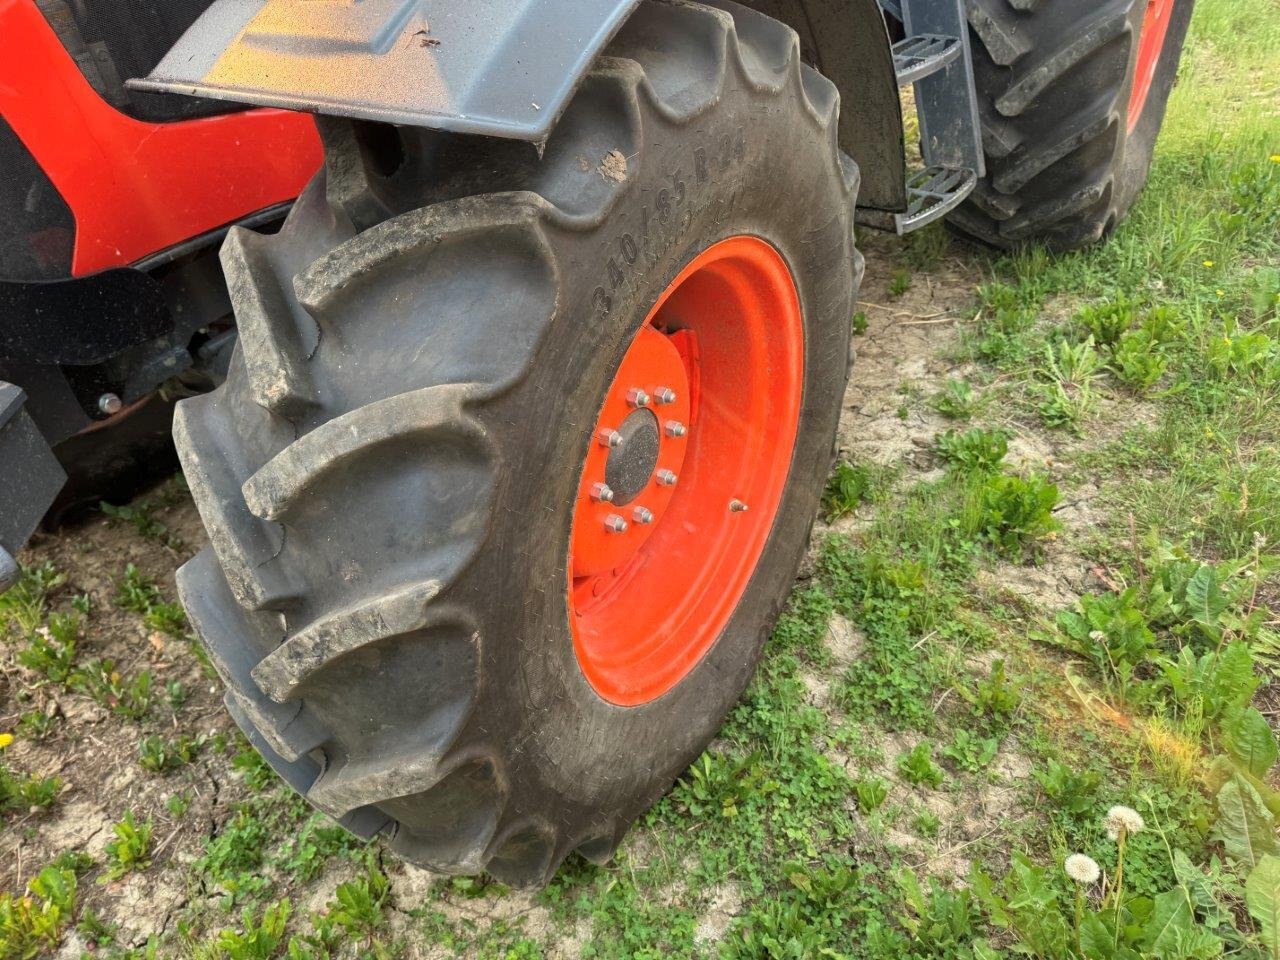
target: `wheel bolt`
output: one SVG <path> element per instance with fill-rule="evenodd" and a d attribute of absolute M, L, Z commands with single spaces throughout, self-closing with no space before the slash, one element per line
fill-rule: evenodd
<path fill-rule="evenodd" d="M 675 402 L 677 398 L 675 391 L 667 387 L 659 387 L 654 392 L 654 399 L 657 404 L 664 405 L 670 404 Z"/>
<path fill-rule="evenodd" d="M 604 428 L 597 435 L 598 442 L 602 445 L 609 448 L 615 448 L 623 442 L 623 435 L 617 431 L 610 428 Z"/>
<path fill-rule="evenodd" d="M 608 531 L 614 533 L 623 533 L 628 529 L 628 525 L 625 519 L 619 515 L 615 514 L 611 514 L 605 519 L 604 524 Z"/>
<path fill-rule="evenodd" d="M 642 525 L 652 523 L 654 519 L 653 513 L 648 509 L 642 506 L 637 506 L 633 511 L 632 515 L 635 522 Z"/>
<path fill-rule="evenodd" d="M 672 486 L 676 485 L 678 477 L 674 472 L 668 469 L 660 469 L 655 475 L 659 484 L 665 486 Z"/>
<path fill-rule="evenodd" d="M 747 504 L 737 499 L 732 499 L 729 504 L 729 510 L 736 513 L 745 512 L 748 510 Z"/>
<path fill-rule="evenodd" d="M 592 486 L 590 493 L 591 499 L 598 502 L 612 502 L 614 498 L 614 491 L 605 483 L 596 482 Z"/>
<path fill-rule="evenodd" d="M 628 404 L 637 408 L 643 408 L 648 406 L 651 400 L 650 395 L 642 389 L 634 387 L 628 390 L 626 399 Z"/>
<path fill-rule="evenodd" d="M 668 437 L 677 438 L 685 436 L 686 432 L 686 427 L 681 422 L 674 420 L 668 420 L 665 424 L 665 432 Z"/>

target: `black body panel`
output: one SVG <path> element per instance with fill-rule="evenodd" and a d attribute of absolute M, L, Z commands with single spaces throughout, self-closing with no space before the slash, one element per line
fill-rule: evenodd
<path fill-rule="evenodd" d="M 69 207 L 10 125 L 0 116 L 0 280 L 33 281 L 58 279 L 70 275 L 75 226 Z"/>
<path fill-rule="evenodd" d="M 148 74 L 192 23 L 210 6 L 213 0 L 36 0 L 39 7 L 90 84 L 107 101 L 126 114 L 145 121 L 167 122 L 246 109 L 243 105 L 201 98 L 159 95 L 124 88 L 124 81 Z"/>

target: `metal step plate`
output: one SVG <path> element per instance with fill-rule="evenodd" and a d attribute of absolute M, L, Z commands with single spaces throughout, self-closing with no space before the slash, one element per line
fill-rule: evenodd
<path fill-rule="evenodd" d="M 978 179 L 974 170 L 967 168 L 933 166 L 918 171 L 909 177 L 907 185 L 909 201 L 908 210 L 895 216 L 896 232 L 903 234 L 916 230 L 944 216 L 961 203 L 975 188 Z"/>
<path fill-rule="evenodd" d="M 935 35 L 918 35 L 905 38 L 893 46 L 893 59 L 899 85 L 904 86 L 913 83 L 947 67 L 961 56 L 963 49 L 961 38 Z"/>

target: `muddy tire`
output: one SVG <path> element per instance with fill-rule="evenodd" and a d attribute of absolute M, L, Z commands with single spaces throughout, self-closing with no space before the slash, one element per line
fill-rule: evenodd
<path fill-rule="evenodd" d="M 174 436 L 212 545 L 179 571 L 181 597 L 227 688 L 226 703 L 240 726 L 285 780 L 360 835 L 380 834 L 405 858 L 444 873 L 488 872 L 510 884 L 542 884 L 571 850 L 598 861 L 608 858 L 630 822 L 662 795 L 713 735 L 750 677 L 804 552 L 828 468 L 848 369 L 850 322 L 862 265 L 851 236 L 858 171 L 837 149 L 838 92 L 800 60 L 796 35 L 775 21 L 738 6 L 645 2 L 595 65 L 540 155 L 528 145 L 430 135 L 393 145 L 388 129 L 325 120 L 326 164 L 275 237 L 233 229 L 221 251 L 241 336 L 224 386 L 179 405 Z M 748 582 L 710 646 L 666 692 L 633 704 L 605 698 L 586 678 L 575 648 L 567 580 L 572 527 L 599 410 L 621 361 L 664 290 L 723 239 L 746 236 L 765 240 L 793 279 L 803 326 L 802 402 L 779 501 Z"/>
<path fill-rule="evenodd" d="M 1146 182 L 1155 145 L 1178 67 L 1195 0 L 1152 0 L 1151 9 L 1160 7 L 1167 20 L 1156 26 L 1147 16 L 1148 0 L 967 0 L 987 174 L 970 198 L 948 220 L 953 229 L 990 246 L 1005 248 L 1036 241 L 1058 250 L 1074 249 L 1100 239 L 1124 218 Z M 1149 91 L 1133 97 L 1139 66 L 1154 66 Z"/>

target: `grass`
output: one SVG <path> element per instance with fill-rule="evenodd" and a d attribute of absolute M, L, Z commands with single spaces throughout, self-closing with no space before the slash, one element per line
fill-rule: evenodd
<path fill-rule="evenodd" d="M 978 293 L 951 350 L 954 369 L 885 398 L 892 421 L 936 426 L 915 457 L 886 466 L 849 453 L 831 475 L 811 562 L 770 638 L 760 670 L 714 743 L 636 825 L 612 864 L 600 868 L 572 856 L 545 891 L 519 895 L 485 878 L 427 880 L 310 809 L 231 728 L 166 576 L 183 551 L 181 488 L 103 512 L 130 561 L 100 577 L 42 555 L 0 604 L 7 630 L 0 651 L 8 698 L 0 738 L 0 843 L 30 851 L 0 896 L 0 959 L 52 953 L 74 935 L 101 957 L 306 958 L 452 955 L 482 958 L 939 958 L 1276 958 L 1280 876 L 1276 740 L 1280 539 L 1280 161 L 1280 17 L 1228 0 L 1200 0 L 1183 80 L 1176 89 L 1148 191 L 1108 245 L 1063 257 L 1030 251 L 990 261 L 951 245 L 939 229 L 898 244 L 882 292 L 909 313 L 925 271 L 960 270 Z M 86 799 L 106 811 L 99 843 L 50 840 Z M 151 917 L 124 909 L 140 892 L 175 895 Z M 1063 868 L 1068 856 L 1088 857 L 1098 877 L 1077 881 Z M 1108 829 L 1114 806 L 1133 808 L 1142 828 Z M 858 333 L 885 318 L 858 315 Z"/>

